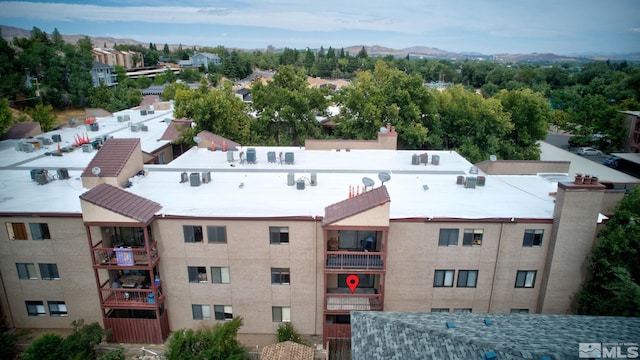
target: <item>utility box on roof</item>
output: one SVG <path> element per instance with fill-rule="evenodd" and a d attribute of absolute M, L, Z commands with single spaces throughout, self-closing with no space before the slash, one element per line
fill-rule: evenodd
<path fill-rule="evenodd" d="M 200 173 L 191 173 L 190 176 L 190 185 L 193 186 L 200 186 L 201 182 Z"/>

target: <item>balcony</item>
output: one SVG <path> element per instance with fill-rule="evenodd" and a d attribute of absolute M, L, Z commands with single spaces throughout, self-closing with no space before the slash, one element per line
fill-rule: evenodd
<path fill-rule="evenodd" d="M 354 310 L 357 311 L 382 311 L 382 294 L 340 294 L 333 293 L 327 294 L 326 299 L 325 310 L 328 312 L 346 312 Z"/>
<path fill-rule="evenodd" d="M 104 319 L 104 328 L 112 331 L 108 341 L 115 342 L 133 343 L 142 344 L 147 343 L 162 344 L 169 334 L 169 323 L 167 311 L 160 311 L 160 318 L 120 318 L 115 316 L 115 311 L 112 310 Z"/>
<path fill-rule="evenodd" d="M 331 270 L 384 270 L 384 267 L 382 257 L 380 253 L 372 252 L 366 252 L 358 253 L 347 251 L 327 251 L 326 269 Z"/>
<path fill-rule="evenodd" d="M 164 301 L 164 295 L 162 295 L 160 286 L 159 284 L 156 292 L 154 289 L 128 288 L 110 288 L 105 285 L 100 289 L 103 301 L 101 305 L 105 308 L 137 309 L 146 309 L 153 310 L 158 308 Z"/>
<path fill-rule="evenodd" d="M 93 250 L 96 261 L 95 266 L 99 268 L 108 268 L 126 266 L 156 266 L 159 257 L 154 243 L 153 246 L 148 252 L 146 248 L 94 248 Z"/>
<path fill-rule="evenodd" d="M 331 324 L 325 323 L 324 325 L 323 334 L 325 338 L 351 338 L 351 324 Z"/>

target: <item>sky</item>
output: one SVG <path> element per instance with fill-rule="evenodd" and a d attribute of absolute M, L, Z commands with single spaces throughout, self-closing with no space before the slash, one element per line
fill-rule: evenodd
<path fill-rule="evenodd" d="M 414 46 L 427 46 L 453 52 L 473 52 L 485 54 L 548 52 L 563 55 L 591 53 L 612 54 L 640 52 L 640 0 L 396 0 L 325 0 L 321 1 L 281 0 L 192 0 L 182 1 L 100 0 L 0 1 L 0 24 L 31 30 L 35 26 L 50 34 L 56 28 L 63 35 L 107 36 L 155 43 L 159 48 L 166 43 L 215 47 L 221 45 L 234 48 L 257 49 L 272 45 L 277 48 L 317 48 L 321 46 L 338 48 L 359 45 L 377 45 L 398 49 Z"/>

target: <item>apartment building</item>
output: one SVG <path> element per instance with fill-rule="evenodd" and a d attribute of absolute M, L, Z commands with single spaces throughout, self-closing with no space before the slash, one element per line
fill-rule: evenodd
<path fill-rule="evenodd" d="M 454 151 L 396 151 L 394 129 L 383 129 L 369 149 L 361 142 L 315 143 L 310 147 L 249 147 L 205 133 L 198 136 L 199 144 L 167 164 L 149 164 L 145 159 L 157 149 L 165 148 L 169 140 L 160 140 L 170 123 L 171 110 L 147 116 L 127 110 L 131 124 L 116 120 L 121 114 L 97 119 L 100 125 L 93 137 L 108 138 L 99 150 L 65 144 L 80 130 L 63 128 L 40 139 L 4 141 L 0 153 L 0 176 L 3 186 L 0 204 L 0 306 L 10 325 L 20 328 L 65 328 L 75 319 L 98 322 L 112 331 L 111 341 L 160 343 L 175 329 L 195 328 L 240 316 L 245 320 L 238 338 L 249 346 L 273 343 L 276 329 L 283 322 L 291 322 L 300 333 L 330 338 L 351 337 L 350 311 L 538 313 L 569 314 L 573 295 L 586 275 L 586 261 L 598 227 L 624 192 L 608 189 L 596 179 L 568 174 L 569 162 L 514 162 L 495 160 L 473 165 Z M 43 141 L 38 147 L 23 146 L 30 141 Z M 146 132 L 131 129 L 147 126 Z"/>
<path fill-rule="evenodd" d="M 144 66 L 144 59 L 142 53 L 133 51 L 123 51 L 107 48 L 93 48 L 92 51 L 93 59 L 98 62 L 104 64 L 114 67 L 117 65 L 122 66 L 126 69 L 138 68 Z"/>

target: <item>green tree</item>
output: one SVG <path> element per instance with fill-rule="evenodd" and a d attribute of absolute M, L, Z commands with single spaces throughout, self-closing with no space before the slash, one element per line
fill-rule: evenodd
<path fill-rule="evenodd" d="M 98 323 L 84 324 L 83 320 L 72 321 L 73 332 L 65 338 L 60 347 L 61 352 L 66 355 L 66 358 L 76 360 L 85 360 L 95 359 L 96 357 L 95 347 L 103 341 L 110 333 L 110 331 L 104 330 Z"/>
<path fill-rule="evenodd" d="M 5 98 L 0 99 L 0 138 L 4 135 L 8 129 L 12 127 L 13 123 L 12 112 L 9 106 L 8 100 Z"/>
<path fill-rule="evenodd" d="M 640 253 L 640 239 L 637 235 L 640 230 L 640 187 L 636 186 L 633 190 L 620 201 L 616 207 L 613 216 L 607 223 L 600 233 L 590 255 L 588 269 L 591 276 L 583 285 L 576 297 L 576 309 L 579 314 L 590 315 L 615 316 L 629 316 L 636 317 L 640 316 L 640 263 L 637 258 Z"/>
<path fill-rule="evenodd" d="M 63 337 L 55 334 L 46 334 L 31 343 L 23 353 L 21 359 L 26 360 L 58 360 L 68 358 L 69 354 L 65 354 L 61 346 L 64 340 Z"/>
<path fill-rule="evenodd" d="M 204 327 L 197 330 L 189 329 L 181 329 L 174 332 L 168 342 L 167 349 L 167 359 L 172 360 L 241 360 L 249 359 L 247 352 L 237 340 L 237 333 L 243 322 L 241 317 L 234 317 L 231 321 L 227 321 L 223 323 L 218 323 L 212 327 Z"/>
<path fill-rule="evenodd" d="M 294 329 L 293 325 L 289 322 L 286 322 L 279 325 L 277 331 L 277 341 L 280 342 L 292 341 L 300 344 L 307 345 L 307 343 L 301 335 Z"/>
<path fill-rule="evenodd" d="M 56 116 L 52 112 L 53 109 L 51 105 L 42 105 L 38 104 L 34 108 L 30 108 L 26 111 L 33 120 L 40 123 L 41 129 L 44 133 L 52 130 L 55 124 Z"/>
<path fill-rule="evenodd" d="M 327 93 L 326 89 L 310 88 L 305 74 L 290 65 L 280 67 L 280 70 L 266 85 L 259 81 L 252 83 L 253 107 L 258 112 L 257 128 L 256 132 L 264 143 L 270 143 L 282 145 L 298 145 L 303 144 L 306 138 L 317 138 L 321 136 L 320 126 L 315 116 L 326 111 L 328 100 L 324 97 Z"/>
<path fill-rule="evenodd" d="M 175 82 L 165 86 L 165 87 L 162 94 L 162 100 L 164 101 L 168 101 L 174 99 L 176 94 L 177 90 L 188 90 L 190 89 L 189 85 L 184 83 Z"/>
<path fill-rule="evenodd" d="M 250 136 L 250 119 L 247 113 L 246 104 L 233 93 L 231 82 L 226 81 L 222 89 L 210 89 L 206 87 L 196 90 L 176 88 L 175 93 L 174 113 L 177 118 L 185 117 L 192 119 L 197 125 L 198 131 L 207 130 L 226 138 L 232 139 L 240 143 L 247 142 Z"/>
<path fill-rule="evenodd" d="M 16 345 L 17 335 L 14 333 L 10 333 L 4 328 L 3 324 L 0 328 L 0 358 L 5 359 L 13 359 L 15 355 L 16 351 Z"/>

